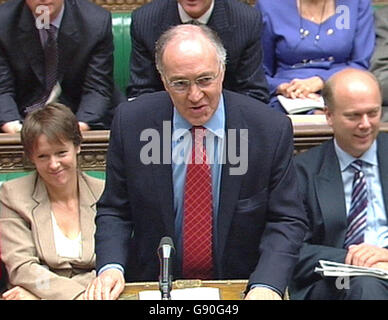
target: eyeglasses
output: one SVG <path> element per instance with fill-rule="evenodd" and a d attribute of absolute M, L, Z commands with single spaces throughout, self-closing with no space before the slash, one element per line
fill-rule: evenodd
<path fill-rule="evenodd" d="M 199 77 L 194 80 L 184 79 L 179 79 L 171 81 L 167 80 L 168 85 L 175 91 L 179 93 L 184 93 L 188 91 L 191 86 L 193 82 L 200 88 L 202 89 L 207 87 L 214 83 L 214 82 L 218 77 L 221 71 L 221 65 L 216 75 L 208 75 Z"/>

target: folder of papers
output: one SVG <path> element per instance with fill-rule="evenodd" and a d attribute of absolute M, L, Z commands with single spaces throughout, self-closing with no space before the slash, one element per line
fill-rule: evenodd
<path fill-rule="evenodd" d="M 382 269 L 376 268 L 363 267 L 346 264 L 323 260 L 319 260 L 319 266 L 316 267 L 314 271 L 326 277 L 335 277 L 358 276 L 372 276 L 377 277 L 383 279 L 388 279 L 388 271 Z"/>
<path fill-rule="evenodd" d="M 304 98 L 306 99 L 297 98 L 295 99 L 287 98 L 281 95 L 278 95 L 277 98 L 288 114 L 294 114 L 306 112 L 316 109 L 321 109 L 321 111 L 324 107 L 324 101 L 322 97 L 320 97 L 316 100 L 314 99 Z"/>

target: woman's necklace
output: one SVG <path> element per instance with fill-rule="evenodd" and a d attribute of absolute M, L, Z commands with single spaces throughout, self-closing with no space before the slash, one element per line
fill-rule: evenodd
<path fill-rule="evenodd" d="M 303 17 L 302 15 L 303 9 L 302 10 L 303 4 L 303 0 L 299 0 L 299 8 L 300 24 L 300 28 L 299 30 L 301 39 L 303 39 L 308 36 L 310 32 L 304 28 Z M 321 27 L 323 19 L 326 9 L 326 3 L 327 1 L 325 0 L 323 4 L 321 14 L 319 23 L 318 27 L 318 31 L 315 36 L 314 38 L 316 42 L 320 40 L 320 37 Z M 312 16 L 312 20 L 315 20 L 314 16 Z"/>

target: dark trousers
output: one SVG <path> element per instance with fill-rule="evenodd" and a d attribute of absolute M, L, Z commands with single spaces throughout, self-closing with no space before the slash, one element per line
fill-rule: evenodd
<path fill-rule="evenodd" d="M 327 278 L 317 281 L 310 289 L 306 299 L 311 300 L 388 300 L 388 280 L 385 280 L 374 277 L 364 276 L 356 276 L 358 277 L 331 278 Z"/>

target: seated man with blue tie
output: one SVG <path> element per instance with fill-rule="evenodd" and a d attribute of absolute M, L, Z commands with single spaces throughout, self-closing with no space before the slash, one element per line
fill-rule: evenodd
<path fill-rule="evenodd" d="M 111 18 L 110 12 L 86 0 L 12 0 L 0 5 L 0 127 L 2 132 L 13 133 L 20 131 L 23 119 L 28 112 L 56 101 L 69 106 L 76 115 L 82 130 L 109 128 L 114 103 L 112 95 L 114 91 L 113 76 L 113 42 Z"/>
<path fill-rule="evenodd" d="M 326 103 L 325 112 L 328 124 L 333 128 L 334 138 L 297 156 L 295 160 L 300 188 L 309 220 L 309 228 L 294 275 L 290 291 L 291 299 L 388 299 L 388 281 L 368 276 L 358 276 L 345 279 L 330 277 L 322 277 L 314 271 L 320 259 L 360 266 L 388 269 L 388 225 L 387 220 L 388 198 L 388 134 L 379 132 L 382 109 L 382 96 L 376 79 L 370 72 L 348 68 L 332 76 L 326 84 L 322 93 Z"/>
<path fill-rule="evenodd" d="M 223 90 L 226 52 L 219 37 L 209 27 L 183 24 L 174 27 L 162 35 L 156 46 L 156 63 L 166 90 L 141 96 L 119 106 L 113 121 L 107 157 L 105 190 L 97 205 L 95 242 L 98 276 L 88 287 L 85 297 L 92 299 L 116 299 L 124 288 L 124 273 L 128 282 L 157 280 L 159 275 L 158 245 L 161 238 L 167 236 L 174 239 L 176 254 L 173 265 L 173 279 L 249 279 L 246 299 L 280 299 L 284 294 L 293 270 L 307 226 L 301 199 L 298 195 L 297 181 L 293 160 L 293 139 L 291 120 L 282 114 L 272 110 L 262 103 L 245 95 Z"/>

